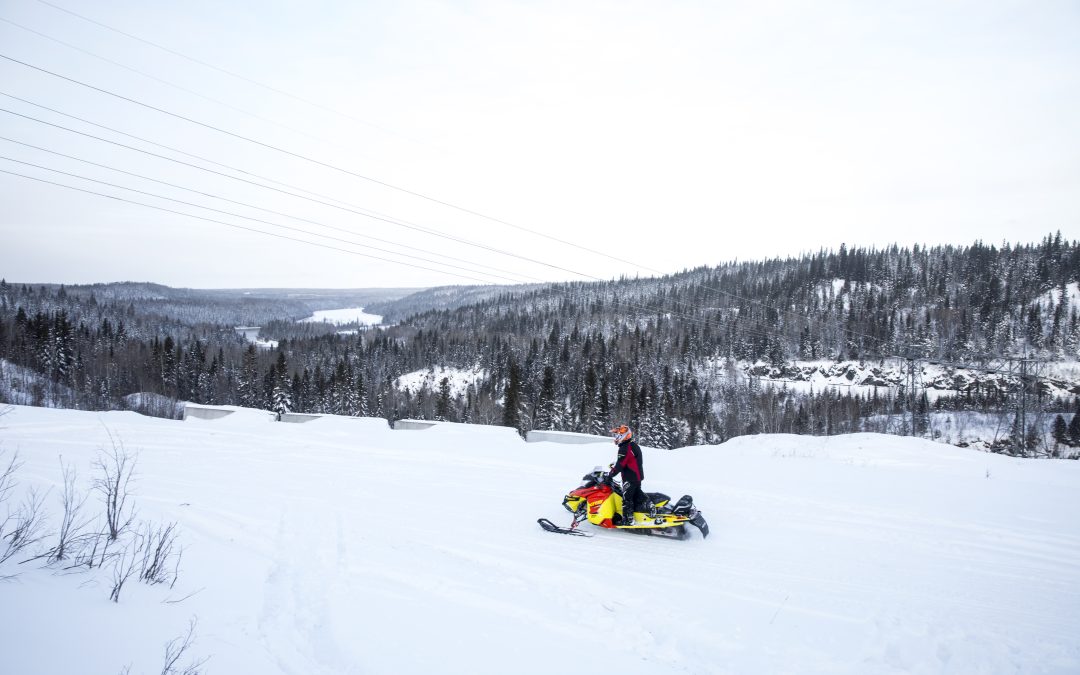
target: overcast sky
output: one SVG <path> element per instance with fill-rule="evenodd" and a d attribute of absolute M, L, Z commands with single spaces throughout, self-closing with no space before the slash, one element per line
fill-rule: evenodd
<path fill-rule="evenodd" d="M 0 54 L 234 134 L 222 133 L 0 58 L 0 108 L 186 162 L 179 164 L 0 111 L 0 169 L 219 221 L 210 222 L 0 173 L 0 275 L 10 281 L 79 283 L 133 280 L 192 287 L 379 287 L 592 279 L 674 272 L 691 267 L 852 246 L 1029 242 L 1059 229 L 1068 239 L 1080 236 L 1080 5 L 1073 1 L 980 2 L 355 2 L 48 0 L 1 0 Z"/>

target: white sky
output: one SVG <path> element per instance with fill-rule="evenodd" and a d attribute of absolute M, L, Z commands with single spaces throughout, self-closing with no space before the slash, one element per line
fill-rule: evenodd
<path fill-rule="evenodd" d="M 477 271 L 451 269 L 154 199 L 1 160 L 0 168 L 443 271 L 432 272 L 252 233 L 0 174 L 0 276 L 19 282 L 152 281 L 188 287 L 357 287 L 608 278 L 839 247 L 1036 240 L 1058 229 L 1068 238 L 1080 236 L 1080 10 L 1075 2 L 844 3 L 592 2 L 143 2 L 54 0 L 76 13 L 345 114 L 329 112 L 148 46 L 34 0 L 0 0 L 0 53 L 314 159 L 598 251 L 591 253 L 445 207 L 133 105 L 0 59 L 0 91 L 225 164 L 490 247 L 476 248 L 201 172 L 1 113 L 0 135 L 331 226 L 335 230 L 210 199 L 0 140 L 0 155 L 387 249 L 405 249 L 343 233 L 342 229 L 424 249 L 407 253 Z M 174 156 L 178 156 L 0 95 L 2 108 Z M 271 124 L 25 31 L 10 21 L 278 124 Z"/>

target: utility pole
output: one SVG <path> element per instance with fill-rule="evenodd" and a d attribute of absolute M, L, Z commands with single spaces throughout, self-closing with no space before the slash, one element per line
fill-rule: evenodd
<path fill-rule="evenodd" d="M 913 436 L 917 435 L 916 430 L 916 410 L 917 402 L 916 389 L 921 383 L 921 378 L 918 376 L 921 371 L 921 359 L 914 356 L 913 352 L 909 352 L 904 358 L 907 364 L 906 368 L 905 397 L 909 415 L 909 435 Z"/>

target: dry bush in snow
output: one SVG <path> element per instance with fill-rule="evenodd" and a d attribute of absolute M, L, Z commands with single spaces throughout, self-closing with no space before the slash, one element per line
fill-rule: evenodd
<path fill-rule="evenodd" d="M 200 669 L 206 662 L 208 658 L 193 661 L 181 670 L 178 664 L 181 658 L 190 650 L 194 643 L 195 631 L 197 624 L 197 619 L 193 617 L 190 621 L 187 633 L 169 642 L 165 648 L 165 661 L 160 675 L 198 675 Z"/>
<path fill-rule="evenodd" d="M 102 450 L 93 465 L 99 472 L 93 483 L 93 489 L 99 492 L 105 504 L 106 532 L 110 541 L 115 541 L 128 528 L 135 518 L 135 510 L 129 502 L 132 478 L 137 461 L 137 455 L 128 453 L 122 443 L 112 438 L 112 450 Z"/>
<path fill-rule="evenodd" d="M 13 454 L 10 460 L 6 464 L 0 458 L 0 483 L 0 543 L 0 564 L 41 539 L 40 533 L 43 523 L 44 513 L 42 507 L 44 499 L 33 489 L 28 490 L 21 503 L 12 507 L 10 497 L 15 485 L 15 474 L 21 465 L 18 461 L 17 454 Z"/>
<path fill-rule="evenodd" d="M 63 478 L 63 491 L 61 496 L 62 512 L 59 528 L 56 534 L 56 543 L 45 555 L 50 563 L 60 562 L 66 560 L 87 543 L 87 538 L 82 532 L 89 523 L 89 519 L 84 519 L 82 513 L 87 498 L 85 494 L 80 496 L 76 491 L 76 470 L 71 465 L 65 465 L 61 458 L 61 470 Z"/>

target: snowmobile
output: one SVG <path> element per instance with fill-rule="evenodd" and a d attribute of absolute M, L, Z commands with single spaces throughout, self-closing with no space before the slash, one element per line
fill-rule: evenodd
<path fill-rule="evenodd" d="M 685 495 L 672 505 L 670 497 L 661 493 L 644 493 L 642 497 L 652 504 L 636 504 L 633 522 L 623 522 L 623 489 L 619 482 L 611 480 L 602 468 L 598 467 L 583 477 L 581 485 L 566 495 L 563 500 L 563 506 L 574 516 L 570 527 L 561 527 L 544 518 L 537 520 L 541 527 L 549 532 L 587 536 L 592 534 L 579 529 L 579 525 L 586 520 L 599 527 L 629 530 L 639 533 L 682 539 L 688 538 L 687 522 L 697 528 L 704 538 L 708 536 L 709 528 L 701 513 L 696 508 L 690 495 Z M 645 506 L 642 511 L 636 509 Z"/>

